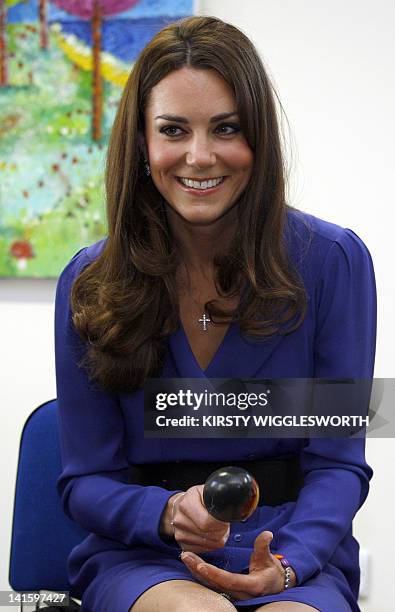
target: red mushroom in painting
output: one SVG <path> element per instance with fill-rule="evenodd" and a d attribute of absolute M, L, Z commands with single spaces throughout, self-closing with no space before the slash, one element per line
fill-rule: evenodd
<path fill-rule="evenodd" d="M 35 255 L 32 247 L 29 241 L 25 240 L 17 240 L 12 243 L 10 250 L 10 255 L 17 260 L 17 265 L 18 269 L 22 270 L 26 268 L 27 260 L 33 258 Z"/>

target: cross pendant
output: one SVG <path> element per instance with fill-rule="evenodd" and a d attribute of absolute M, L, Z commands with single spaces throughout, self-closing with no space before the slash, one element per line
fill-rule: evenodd
<path fill-rule="evenodd" d="M 210 318 L 206 316 L 205 312 L 202 317 L 198 320 L 202 325 L 202 329 L 205 331 L 207 331 L 207 323 L 211 322 Z"/>

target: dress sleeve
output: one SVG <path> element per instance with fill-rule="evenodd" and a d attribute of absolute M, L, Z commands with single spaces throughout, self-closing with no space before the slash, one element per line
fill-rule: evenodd
<path fill-rule="evenodd" d="M 127 546 L 143 544 L 163 549 L 173 545 L 164 543 L 159 534 L 159 526 L 161 515 L 169 498 L 175 492 L 156 487 L 131 484 L 129 480 L 130 468 L 124 448 L 125 429 L 122 411 L 117 396 L 103 392 L 91 384 L 85 371 L 77 365 L 84 354 L 84 344 L 76 333 L 71 319 L 70 296 L 73 281 L 90 261 L 82 248 L 72 259 L 59 277 L 56 291 L 55 314 L 55 350 L 57 397 L 62 470 L 57 482 L 57 487 L 65 514 L 88 531 L 120 542 Z"/>
<path fill-rule="evenodd" d="M 275 547 L 288 559 L 295 571 L 298 585 L 322 570 L 351 526 L 353 518 L 367 497 L 372 470 L 365 460 L 365 438 L 316 438 L 308 440 L 301 454 L 301 467 L 304 474 L 304 483 L 290 520 L 275 535 Z M 373 266 L 370 254 L 363 242 L 350 230 L 343 230 L 341 236 L 331 245 L 320 273 L 316 287 L 316 292 L 315 378 L 352 378 L 369 379 L 373 377 L 376 333 L 376 292 Z"/>

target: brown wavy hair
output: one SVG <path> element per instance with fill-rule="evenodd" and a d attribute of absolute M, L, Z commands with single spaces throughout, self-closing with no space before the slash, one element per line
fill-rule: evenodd
<path fill-rule="evenodd" d="M 141 139 L 145 129 L 144 115 L 152 88 L 172 71 L 185 67 L 214 70 L 230 85 L 235 97 L 242 130 L 254 156 L 251 178 L 238 202 L 239 225 L 228 251 L 214 259 L 217 290 L 220 296 L 229 297 L 242 294 L 238 306 L 232 310 L 221 309 L 214 299 L 204 305 L 213 321 L 222 325 L 237 320 L 244 335 L 259 339 L 277 333 L 289 333 L 298 327 L 304 318 L 307 300 L 303 285 L 287 256 L 283 234 L 287 208 L 285 192 L 285 168 L 274 96 L 278 97 L 253 44 L 240 29 L 213 16 L 192 16 L 167 25 L 144 48 L 133 67 L 120 100 L 109 143 L 105 175 L 108 233 L 104 249 L 98 258 L 84 269 L 74 283 L 71 298 L 74 325 L 78 334 L 86 343 L 86 352 L 81 364 L 102 389 L 113 393 L 130 392 L 142 387 L 147 377 L 160 376 L 167 350 L 166 338 L 179 328 L 179 302 L 175 277 L 180 261 L 178 246 L 168 224 L 164 199 L 145 172 Z"/>

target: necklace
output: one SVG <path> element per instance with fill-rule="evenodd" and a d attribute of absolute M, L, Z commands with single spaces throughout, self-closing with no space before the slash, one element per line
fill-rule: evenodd
<path fill-rule="evenodd" d="M 194 288 L 189 280 L 181 279 L 180 286 L 184 295 L 189 297 L 195 304 L 197 306 L 198 312 L 204 312 L 200 315 L 194 315 L 194 318 L 198 325 L 201 331 L 208 332 L 208 324 L 213 323 L 211 319 L 208 314 L 204 311 L 204 307 L 202 307 L 201 302 L 196 300 L 193 294 Z M 204 303 L 207 301 L 206 299 Z"/>
<path fill-rule="evenodd" d="M 204 331 L 207 331 L 207 323 L 211 323 L 211 319 L 209 317 L 208 318 L 204 312 L 202 316 L 202 317 L 198 319 L 198 322 L 201 323 L 203 332 Z"/>
<path fill-rule="evenodd" d="M 207 332 L 208 328 L 207 324 L 212 322 L 209 316 L 203 310 L 203 314 L 198 318 L 197 317 L 197 322 L 199 325 L 201 330 Z M 201 304 L 194 298 L 192 294 L 190 296 L 200 311 L 202 310 Z"/>
<path fill-rule="evenodd" d="M 205 282 L 199 285 L 195 282 L 191 282 L 191 279 L 181 277 L 179 284 L 181 290 L 181 294 L 186 300 L 186 306 L 188 309 L 188 300 L 192 300 L 196 306 L 196 310 L 194 309 L 193 319 L 197 324 L 200 331 L 208 333 L 210 325 L 215 325 L 204 307 L 205 303 L 214 299 L 218 299 L 218 295 L 209 299 L 201 299 L 201 296 L 207 295 L 214 292 L 211 286 L 208 288 L 209 283 Z M 194 293 L 197 295 L 198 299 L 194 298 Z M 202 289 L 203 284 L 205 288 Z M 189 310 L 193 310 L 190 307 Z"/>

